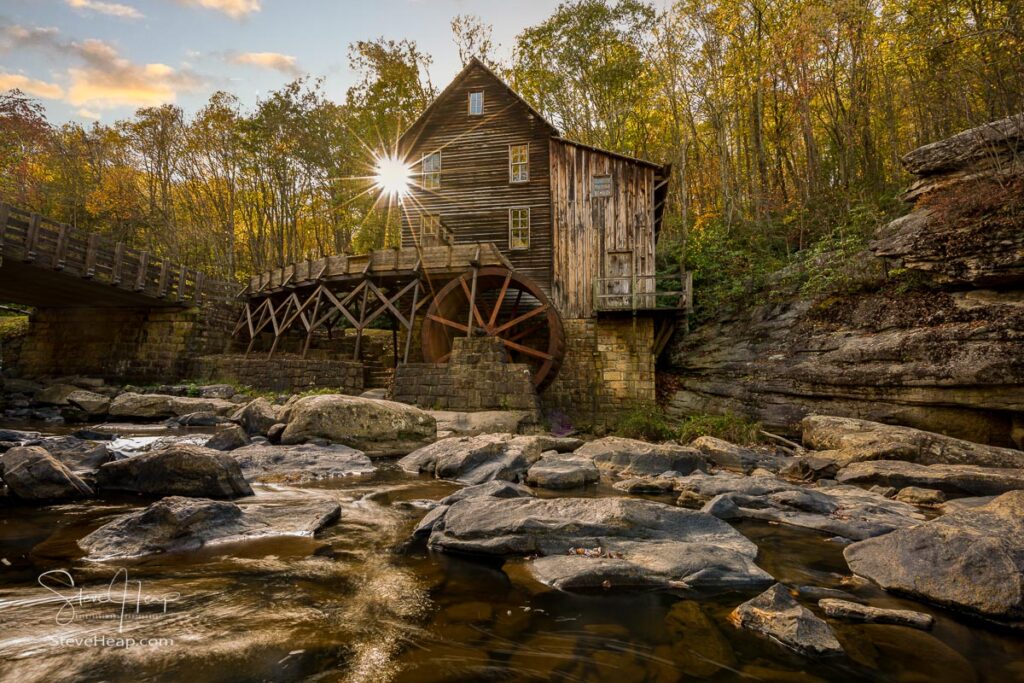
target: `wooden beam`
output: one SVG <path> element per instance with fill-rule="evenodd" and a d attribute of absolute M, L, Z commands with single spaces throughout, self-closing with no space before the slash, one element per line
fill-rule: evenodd
<path fill-rule="evenodd" d="M 147 251 L 142 251 L 139 256 L 139 266 L 134 289 L 137 291 L 142 291 L 145 289 L 149 255 Z"/>
<path fill-rule="evenodd" d="M 51 264 L 53 269 L 59 271 L 64 269 L 65 265 L 65 259 L 69 226 L 65 224 L 60 224 L 55 251 Z"/>
<path fill-rule="evenodd" d="M 161 260 L 157 292 L 157 298 L 165 298 L 168 292 L 169 278 L 169 264 L 166 258 Z"/>
<path fill-rule="evenodd" d="M 10 206 L 5 203 L 0 203 L 0 265 L 2 265 L 4 252 L 5 240 L 10 214 Z"/>
<path fill-rule="evenodd" d="M 36 251 L 41 217 L 39 213 L 32 213 L 30 217 L 25 247 L 24 261 L 30 263 L 35 261 L 37 255 Z"/>
<path fill-rule="evenodd" d="M 82 277 L 86 279 L 92 279 L 95 275 L 99 237 L 98 233 L 92 233 L 88 236 Z M 113 273 L 112 276 L 112 284 L 116 284 L 113 280 Z"/>
<path fill-rule="evenodd" d="M 115 246 L 114 258 L 112 266 L 111 284 L 116 286 L 120 284 L 122 279 L 121 274 L 125 244 L 121 241 L 118 241 Z"/>
<path fill-rule="evenodd" d="M 412 340 L 420 288 L 420 282 L 418 278 L 415 282 L 412 304 L 409 317 L 410 324 L 408 326 L 407 335 L 403 359 L 403 363 L 407 364 Z M 417 267 L 420 265 L 418 261 Z"/>

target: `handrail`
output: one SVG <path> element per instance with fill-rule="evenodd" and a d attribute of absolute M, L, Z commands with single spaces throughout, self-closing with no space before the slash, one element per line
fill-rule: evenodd
<path fill-rule="evenodd" d="M 593 304 L 595 311 L 613 312 L 630 311 L 660 311 L 675 310 L 681 313 L 691 313 L 693 309 L 692 294 L 692 273 L 683 272 L 673 275 L 631 275 L 594 278 Z M 664 289 L 665 283 L 678 283 L 679 289 Z"/>
<path fill-rule="evenodd" d="M 205 296 L 227 301 L 232 297 L 232 285 L 208 278 L 204 273 L 164 259 L 152 258 L 149 252 L 129 248 L 123 243 L 101 234 L 85 232 L 6 203 L 0 203 L 0 264 L 7 258 L 94 282 L 106 284 L 121 290 L 132 291 L 144 296 L 184 305 L 186 300 L 198 306 Z"/>

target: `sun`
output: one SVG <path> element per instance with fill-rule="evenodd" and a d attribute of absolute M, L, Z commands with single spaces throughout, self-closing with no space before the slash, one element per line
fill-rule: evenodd
<path fill-rule="evenodd" d="M 402 198 L 408 193 L 412 175 L 412 168 L 401 159 L 394 156 L 377 156 L 375 162 L 374 184 L 379 190 L 390 198 Z"/>

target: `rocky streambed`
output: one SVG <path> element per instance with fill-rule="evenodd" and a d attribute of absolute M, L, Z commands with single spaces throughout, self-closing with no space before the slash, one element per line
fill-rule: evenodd
<path fill-rule="evenodd" d="M 651 444 L 613 437 L 599 439 L 488 431 L 488 417 L 454 418 L 383 401 L 337 396 L 213 403 L 209 418 L 160 395 L 119 398 L 119 406 L 118 425 L 15 425 L 0 434 L 5 497 L 0 500 L 0 680 L 385 681 L 546 680 L 590 681 L 771 680 L 1024 681 L 1022 567 L 1024 454 L 914 430 L 843 418 L 809 417 L 803 422 L 804 449 L 745 448 L 705 436 L 689 444 Z M 519 418 L 496 414 L 494 424 L 518 426 Z"/>

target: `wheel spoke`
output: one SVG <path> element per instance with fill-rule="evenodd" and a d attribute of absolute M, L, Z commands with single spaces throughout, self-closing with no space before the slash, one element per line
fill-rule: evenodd
<path fill-rule="evenodd" d="M 552 360 L 553 356 L 545 352 L 504 339 L 499 337 L 500 341 L 507 347 L 528 355 L 545 360 Z"/>
<path fill-rule="evenodd" d="M 506 276 L 501 289 L 488 323 L 488 329 L 493 329 L 495 325 L 503 302 L 512 278 L 512 272 L 510 271 Z"/>
<path fill-rule="evenodd" d="M 502 332 L 511 328 L 531 318 L 546 312 L 549 307 L 548 303 L 536 308 L 535 308 L 504 324 L 493 331 L 493 335 L 498 335 Z"/>
<path fill-rule="evenodd" d="M 467 303 L 471 303 L 473 307 L 473 313 L 478 325 L 484 330 L 488 330 L 490 329 L 486 323 L 485 323 L 480 311 L 475 302 L 472 302 L 472 295 L 464 277 L 461 277 L 459 281 L 467 299 Z"/>
<path fill-rule="evenodd" d="M 427 318 L 436 322 L 453 328 L 468 334 L 468 326 L 444 318 L 433 314 L 428 314 Z"/>

